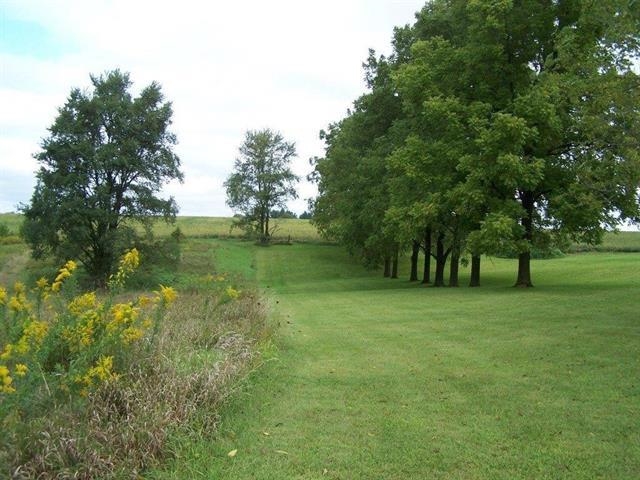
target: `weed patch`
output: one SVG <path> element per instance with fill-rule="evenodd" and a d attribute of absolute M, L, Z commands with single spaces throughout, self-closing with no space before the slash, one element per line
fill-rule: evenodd
<path fill-rule="evenodd" d="M 0 397 L 0 423 L 3 434 L 0 444 L 0 476 L 8 478 L 136 478 L 149 467 L 173 455 L 168 440 L 175 431 L 195 435 L 215 431 L 218 421 L 218 409 L 233 391 L 238 381 L 257 361 L 257 345 L 269 337 L 270 331 L 263 308 L 250 291 L 230 283 L 224 274 L 204 276 L 189 292 L 179 293 L 167 286 L 161 286 L 152 294 L 132 295 L 121 288 L 135 267 L 132 256 L 123 258 L 119 272 L 112 277 L 113 293 L 104 295 L 96 292 L 80 293 L 73 288 L 74 263 L 66 263 L 51 284 L 42 279 L 32 291 L 20 284 L 12 290 L 3 289 L 0 304 L 3 327 L 1 337 L 0 381 L 4 387 Z"/>

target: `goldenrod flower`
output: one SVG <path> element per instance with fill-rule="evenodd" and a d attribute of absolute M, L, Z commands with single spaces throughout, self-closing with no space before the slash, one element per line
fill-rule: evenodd
<path fill-rule="evenodd" d="M 76 270 L 77 264 L 72 260 L 68 260 L 60 270 L 53 283 L 51 287 L 51 291 L 58 292 L 61 288 L 63 281 L 68 278 L 72 276 L 72 272 Z"/>
<path fill-rule="evenodd" d="M 60 283 L 66 279 L 67 278 L 71 277 L 72 273 L 66 267 L 62 267 L 59 271 L 59 272 L 54 281 L 54 283 Z"/>
<path fill-rule="evenodd" d="M 64 266 L 69 272 L 72 272 L 76 270 L 77 268 L 77 264 L 75 261 L 71 260 L 70 260 L 66 262 Z"/>
<path fill-rule="evenodd" d="M 227 296 L 231 299 L 235 299 L 239 297 L 240 293 L 241 292 L 231 286 L 228 286 L 226 290 L 226 292 Z"/>
<path fill-rule="evenodd" d="M 139 265 L 140 261 L 139 253 L 137 249 L 133 248 L 125 253 L 120 260 L 118 270 L 116 274 L 110 276 L 108 283 L 110 287 L 119 287 L 123 286 L 126 279 Z"/>
<path fill-rule="evenodd" d="M 150 297 L 146 296 L 140 296 L 137 303 L 139 306 L 143 308 L 150 304 L 152 301 L 152 299 Z"/>
<path fill-rule="evenodd" d="M 96 363 L 96 365 L 88 370 L 86 374 L 81 376 L 77 375 L 74 379 L 75 383 L 83 384 L 87 387 L 90 387 L 94 385 L 94 380 L 98 380 L 100 382 L 105 382 L 113 380 L 117 380 L 119 376 L 114 372 L 112 371 L 113 367 L 113 356 L 101 356 Z M 84 387 L 79 394 L 85 396 L 89 391 Z"/>
<path fill-rule="evenodd" d="M 12 344 L 6 344 L 4 348 L 4 349 L 0 355 L 0 359 L 2 360 L 6 360 L 10 358 L 11 358 L 14 347 Z"/>
<path fill-rule="evenodd" d="M 142 338 L 144 333 L 141 329 L 133 327 L 128 327 L 122 331 L 121 336 L 123 343 L 128 344 L 132 343 Z"/>
<path fill-rule="evenodd" d="M 22 377 L 26 375 L 28 369 L 27 365 L 20 363 L 19 363 L 15 365 L 15 375 Z"/>
<path fill-rule="evenodd" d="M 173 302 L 177 297 L 177 292 L 171 287 L 166 287 L 160 284 L 160 290 L 153 292 L 157 294 L 158 298 L 163 304 L 167 305 Z"/>
<path fill-rule="evenodd" d="M 133 271 L 138 267 L 140 262 L 139 254 L 138 249 L 134 248 L 125 253 L 120 263 L 122 268 L 129 271 Z"/>
<path fill-rule="evenodd" d="M 43 321 L 33 320 L 27 324 L 23 330 L 23 334 L 16 346 L 16 351 L 20 353 L 25 353 L 33 348 L 38 349 L 46 336 L 48 331 L 48 324 Z"/>
<path fill-rule="evenodd" d="M 3 365 L 0 365 L 0 392 L 5 393 L 11 393 L 15 392 L 15 388 L 12 385 L 13 380 L 7 367 Z"/>
<path fill-rule="evenodd" d="M 2 287 L 0 287 L 0 305 L 4 305 L 6 303 L 7 293 L 6 289 Z"/>
<path fill-rule="evenodd" d="M 27 310 L 27 306 L 28 306 L 25 299 L 20 296 L 12 296 L 9 301 L 8 306 L 10 309 L 17 313 L 20 312 Z"/>
<path fill-rule="evenodd" d="M 79 316 L 83 314 L 91 311 L 97 308 L 98 304 L 95 292 L 90 292 L 79 296 L 73 299 L 68 305 L 68 310 L 73 314 Z"/>

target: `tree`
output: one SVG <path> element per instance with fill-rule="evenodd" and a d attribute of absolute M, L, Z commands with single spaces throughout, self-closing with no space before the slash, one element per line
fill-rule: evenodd
<path fill-rule="evenodd" d="M 295 145 L 285 141 L 281 134 L 268 129 L 257 131 L 247 131 L 244 142 L 239 149 L 240 157 L 235 160 L 234 171 L 224 183 L 227 195 L 227 205 L 243 215 L 239 223 L 250 232 L 256 233 L 261 242 L 267 243 L 272 233 L 272 229 L 269 222 L 273 210 L 277 208 L 285 209 L 287 200 L 297 198 L 295 186 L 299 179 L 290 169 L 290 161 L 296 156 Z"/>
<path fill-rule="evenodd" d="M 89 92 L 74 88 L 49 130 L 50 134 L 41 144 L 41 151 L 35 155 L 40 165 L 35 189 L 30 203 L 20 208 L 25 217 L 22 232 L 35 258 L 51 253 L 58 257 L 79 259 L 87 272 L 99 285 L 104 283 L 121 253 L 131 245 L 124 245 L 132 237 L 131 220 L 146 223 L 159 216 L 168 221 L 174 220 L 178 209 L 173 198 L 163 199 L 157 195 L 164 184 L 175 179 L 183 181 L 179 157 L 171 150 L 177 139 L 169 130 L 172 114 L 171 103 L 164 101 L 160 85 L 154 82 L 143 89 L 137 98 L 133 98 L 129 90 L 132 85 L 129 74 L 115 70 L 99 76 L 90 76 L 94 91 Z"/>

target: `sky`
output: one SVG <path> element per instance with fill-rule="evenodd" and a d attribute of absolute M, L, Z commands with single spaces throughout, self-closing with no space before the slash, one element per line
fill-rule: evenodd
<path fill-rule="evenodd" d="M 155 80 L 160 84 L 166 99 L 172 102 L 174 114 L 171 129 L 179 139 L 175 151 L 181 159 L 184 183 L 172 182 L 163 188 L 163 197 L 174 196 L 183 215 L 228 216 L 233 213 L 225 204 L 224 180 L 229 176 L 246 131 L 270 128 L 280 132 L 287 141 L 295 142 L 298 155 L 292 166 L 295 173 L 303 177 L 310 172 L 309 157 L 322 156 L 325 148 L 318 131 L 343 118 L 354 100 L 366 90 L 362 66 L 371 47 L 379 54 L 390 54 L 393 27 L 412 23 L 425 2 L 417 0 L 327 0 L 320 2 L 297 0 L 170 1 L 123 0 L 0 0 L 0 213 L 15 211 L 19 203 L 28 203 L 33 192 L 38 163 L 32 158 L 72 88 L 90 89 L 90 74 L 100 74 L 116 69 L 130 73 L 134 94 Z M 299 199 L 291 202 L 289 208 L 299 214 L 306 210 L 306 199 L 315 195 L 315 188 L 304 180 L 298 187 Z"/>

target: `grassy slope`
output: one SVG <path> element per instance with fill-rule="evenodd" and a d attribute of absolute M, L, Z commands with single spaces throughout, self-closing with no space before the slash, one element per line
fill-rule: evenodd
<path fill-rule="evenodd" d="M 184 443 L 178 449 L 179 460 L 155 478 L 355 479 L 458 478 L 636 478 L 640 468 L 640 352 L 637 292 L 640 287 L 638 254 L 600 254 L 578 255 L 534 264 L 535 289 L 526 291 L 506 287 L 513 282 L 515 262 L 503 260 L 486 261 L 483 289 L 423 289 L 401 280 L 389 281 L 363 271 L 333 246 L 300 245 L 256 249 L 257 278 L 271 294 L 282 323 L 282 348 L 277 358 L 252 379 L 251 386 L 227 410 L 215 442 Z M 235 448 L 239 452 L 232 459 L 226 454 Z M 253 263 L 247 256 L 241 263 Z"/>

